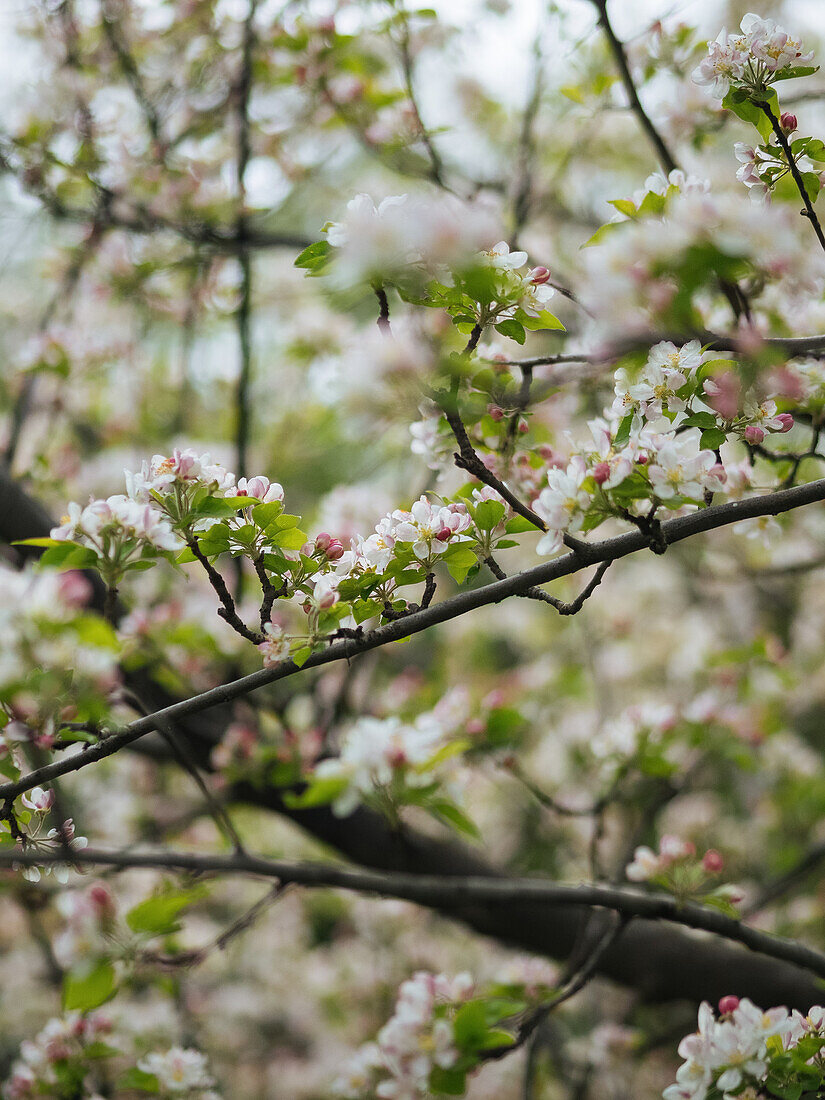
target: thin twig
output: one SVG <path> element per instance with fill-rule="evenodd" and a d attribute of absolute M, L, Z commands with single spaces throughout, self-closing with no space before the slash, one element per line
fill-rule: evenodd
<path fill-rule="evenodd" d="M 825 252 L 825 235 L 810 198 L 787 136 L 783 130 L 779 120 L 767 102 L 763 101 L 754 101 L 755 106 L 761 109 L 770 122 L 773 131 L 784 154 L 803 203 L 804 209 L 799 213 L 810 221 L 821 247 Z"/>

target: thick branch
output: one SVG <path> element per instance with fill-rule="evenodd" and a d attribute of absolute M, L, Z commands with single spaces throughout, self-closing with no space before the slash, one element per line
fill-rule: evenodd
<path fill-rule="evenodd" d="M 228 855 L 206 855 L 176 852 L 111 852 L 88 849 L 72 852 L 72 862 L 79 865 L 180 870 L 198 873 L 249 874 L 278 880 L 284 886 L 291 884 L 319 888 L 336 888 L 402 899 L 429 907 L 446 908 L 476 904 L 507 909 L 532 904 L 558 904 L 609 909 L 627 918 L 661 920 L 710 933 L 740 943 L 757 953 L 795 964 L 825 979 L 825 954 L 813 948 L 753 928 L 714 909 L 664 895 L 646 894 L 635 890 L 597 884 L 562 884 L 528 878 L 445 877 L 397 873 L 381 874 L 318 863 L 296 863 L 266 859 L 243 853 Z M 63 852 L 50 853 L 0 850 L 0 865 L 65 862 Z"/>
<path fill-rule="evenodd" d="M 531 588 L 578 572 L 588 566 L 616 561 L 647 547 L 649 539 L 640 531 L 633 531 L 591 544 L 577 542 L 577 549 L 561 557 L 477 589 L 466 591 L 358 636 L 345 638 L 310 656 L 301 668 L 309 669 L 346 659 L 413 635 L 481 607 L 498 603 L 510 597 L 522 595 Z M 148 733 L 157 729 L 158 722 L 178 719 L 236 699 L 267 685 L 296 674 L 300 669 L 293 661 L 287 660 L 163 708 L 88 748 L 83 753 L 36 770 L 16 781 L 0 785 L 0 799 L 7 799 L 113 754 Z M 779 514 L 825 499 L 825 479 L 770 494 L 722 504 L 661 523 L 661 536 L 667 546 L 697 534 L 733 524 L 747 518 Z"/>

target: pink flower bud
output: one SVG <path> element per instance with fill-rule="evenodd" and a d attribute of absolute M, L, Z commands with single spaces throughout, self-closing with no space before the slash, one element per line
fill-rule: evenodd
<path fill-rule="evenodd" d="M 593 469 L 593 475 L 594 479 L 598 485 L 601 485 L 609 479 L 611 471 L 609 463 L 603 461 L 596 464 L 596 465 Z"/>
<path fill-rule="evenodd" d="M 325 532 L 320 532 L 315 539 L 315 545 L 318 550 L 326 551 L 332 541 L 332 536 Z"/>
<path fill-rule="evenodd" d="M 783 112 L 780 117 L 780 124 L 783 131 L 787 134 L 794 132 L 797 129 L 798 123 L 797 117 L 793 114 L 789 112 Z"/>
<path fill-rule="evenodd" d="M 783 433 L 790 431 L 794 424 L 794 420 L 792 414 L 788 413 L 781 413 L 777 415 L 776 419 L 781 422 L 782 426 L 779 430 Z"/>
<path fill-rule="evenodd" d="M 550 276 L 550 270 L 543 266 L 538 266 L 531 270 L 529 277 L 530 282 L 536 285 L 546 284 L 549 280 Z"/>
<path fill-rule="evenodd" d="M 734 995 L 726 995 L 720 999 L 718 1006 L 720 1015 L 728 1015 L 734 1012 L 738 1007 L 740 1002 L 739 998 Z"/>
<path fill-rule="evenodd" d="M 639 454 L 636 460 L 638 464 L 643 466 L 648 464 L 649 460 L 649 456 L 644 453 Z"/>
<path fill-rule="evenodd" d="M 710 476 L 714 477 L 720 482 L 724 484 L 727 480 L 727 472 L 723 464 L 717 462 L 708 472 Z"/>
<path fill-rule="evenodd" d="M 466 725 L 466 732 L 471 736 L 480 736 L 484 731 L 484 723 L 478 718 L 473 718 L 468 721 Z"/>
<path fill-rule="evenodd" d="M 706 379 L 704 385 L 704 391 L 707 396 L 709 405 L 718 415 L 727 420 L 735 419 L 739 409 L 741 385 L 738 376 L 732 372 L 725 372 Z"/>
<path fill-rule="evenodd" d="M 402 747 L 392 747 L 387 754 L 387 761 L 390 765 L 392 767 L 396 768 L 404 766 L 407 762 L 407 757 Z"/>
<path fill-rule="evenodd" d="M 89 889 L 89 897 L 97 916 L 101 923 L 108 924 L 114 920 L 115 914 L 115 906 L 114 901 L 110 892 L 106 886 L 100 883 L 96 883 Z"/>
<path fill-rule="evenodd" d="M 70 570 L 58 575 L 58 589 L 60 596 L 70 607 L 84 607 L 91 599 L 93 590 L 91 584 L 82 573 L 76 570 Z"/>
<path fill-rule="evenodd" d="M 755 425 L 748 425 L 745 430 L 744 435 L 745 440 L 750 444 L 759 444 L 765 439 L 765 434 L 762 429 Z"/>
<path fill-rule="evenodd" d="M 345 551 L 342 543 L 337 539 L 332 539 L 329 546 L 326 551 L 327 558 L 332 561 L 339 560 L 343 555 Z"/>
<path fill-rule="evenodd" d="M 519 419 L 518 426 L 518 432 L 521 434 L 525 434 L 529 430 L 529 426 L 527 420 L 523 417 Z"/>
<path fill-rule="evenodd" d="M 445 526 L 440 529 L 437 534 L 436 537 L 438 541 L 447 541 L 453 536 L 453 531 L 449 528 Z"/>
<path fill-rule="evenodd" d="M 502 420 L 504 416 L 503 410 L 498 405 L 490 404 L 487 410 L 488 414 L 494 421 L 498 422 Z"/>
<path fill-rule="evenodd" d="M 721 872 L 724 866 L 724 861 L 719 852 L 714 849 L 708 849 L 705 854 L 702 861 L 702 865 L 705 871 L 710 874 L 717 874 Z"/>

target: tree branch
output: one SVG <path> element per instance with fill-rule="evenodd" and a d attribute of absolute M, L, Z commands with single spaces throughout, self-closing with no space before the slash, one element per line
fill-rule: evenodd
<path fill-rule="evenodd" d="M 592 544 L 576 541 L 577 549 L 566 555 L 474 590 L 469 590 L 355 637 L 343 638 L 322 651 L 313 653 L 300 668 L 290 659 L 159 709 L 154 714 L 137 720 L 79 754 L 45 766 L 13 782 L 0 785 L 0 800 L 8 799 L 109 756 L 157 728 L 160 721 L 175 720 L 233 700 L 304 670 L 348 659 L 431 628 L 476 609 L 525 593 L 530 588 L 576 573 L 587 566 L 613 562 L 647 547 L 649 539 L 640 531 L 632 531 Z M 724 527 L 748 518 L 779 514 L 825 499 L 825 479 L 768 494 L 710 507 L 661 523 L 661 536 L 667 546 L 700 533 Z"/>

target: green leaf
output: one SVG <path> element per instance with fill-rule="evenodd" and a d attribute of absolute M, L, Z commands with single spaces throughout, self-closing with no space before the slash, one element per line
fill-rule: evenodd
<path fill-rule="evenodd" d="M 445 1069 L 434 1065 L 429 1078 L 429 1088 L 431 1092 L 437 1095 L 463 1096 L 466 1091 L 466 1071 L 455 1069 Z"/>
<path fill-rule="evenodd" d="M 294 651 L 291 655 L 291 658 L 297 667 L 302 668 L 312 654 L 312 650 L 311 646 L 302 646 Z"/>
<path fill-rule="evenodd" d="M 133 932 L 154 936 L 167 935 L 176 931 L 181 927 L 177 917 L 190 905 L 206 896 L 207 890 L 203 885 L 184 890 L 167 890 L 162 893 L 156 894 L 133 907 L 126 915 L 126 923 Z"/>
<path fill-rule="evenodd" d="M 450 574 L 458 584 L 463 583 L 472 567 L 478 562 L 475 552 L 466 544 L 458 543 L 450 547 L 441 559 L 446 565 Z"/>
<path fill-rule="evenodd" d="M 698 427 L 702 429 L 708 429 L 716 427 L 717 423 L 716 417 L 712 413 L 706 412 L 698 412 L 690 415 L 681 422 L 683 426 L 694 427 Z"/>
<path fill-rule="evenodd" d="M 706 449 L 715 450 L 720 447 L 726 442 L 727 437 L 725 432 L 718 428 L 708 428 L 702 432 L 701 439 L 701 447 Z"/>
<path fill-rule="evenodd" d="M 768 141 L 773 131 L 770 120 L 766 113 L 748 98 L 746 93 L 742 95 L 742 89 L 731 89 L 722 101 L 722 106 L 730 110 L 743 120 L 755 126 L 764 142 Z M 769 88 L 762 98 L 777 119 L 780 114 L 776 92 Z"/>
<path fill-rule="evenodd" d="M 775 74 L 772 78 L 774 82 L 802 77 L 814 74 L 819 70 L 819 66 L 797 66 L 781 70 Z"/>
<path fill-rule="evenodd" d="M 614 448 L 622 448 L 629 440 L 634 413 L 630 412 L 622 419 L 614 439 Z"/>
<path fill-rule="evenodd" d="M 83 1012 L 96 1008 L 110 999 L 115 994 L 117 983 L 115 970 L 111 960 L 101 959 L 86 973 L 68 973 L 64 976 L 62 997 L 64 1010 L 69 1011 L 75 1010 Z"/>
<path fill-rule="evenodd" d="M 526 335 L 524 326 L 518 321 L 514 319 L 507 319 L 494 326 L 497 332 L 504 336 L 512 339 L 521 345 L 525 344 Z"/>
<path fill-rule="evenodd" d="M 32 538 L 13 541 L 11 545 L 20 546 L 18 545 L 40 547 L 54 547 L 62 545 L 62 541 L 43 537 L 45 538 Z"/>
<path fill-rule="evenodd" d="M 553 330 L 554 331 L 566 331 L 564 324 L 553 314 L 546 310 L 541 311 L 536 318 L 520 309 L 517 312 L 517 318 L 523 324 L 526 329 L 533 331 Z"/>
<path fill-rule="evenodd" d="M 608 200 L 609 204 L 613 206 L 617 211 L 630 217 L 634 217 L 636 214 L 636 207 L 631 199 L 622 199 Z"/>
<path fill-rule="evenodd" d="M 132 1067 L 122 1075 L 119 1081 L 119 1090 L 137 1089 L 149 1093 L 159 1093 L 160 1088 L 157 1076 L 146 1072 L 136 1067 Z"/>
<path fill-rule="evenodd" d="M 250 514 L 253 521 L 259 528 L 263 529 L 279 517 L 283 511 L 283 504 L 279 501 L 273 501 L 271 502 L 258 504 L 252 508 Z"/>
<path fill-rule="evenodd" d="M 346 789 L 348 785 L 348 779 L 344 776 L 329 776 L 310 780 L 309 785 L 301 794 L 286 792 L 283 797 L 284 803 L 288 808 L 301 809 L 330 804 L 336 800 Z"/>
<path fill-rule="evenodd" d="M 267 536 L 273 544 L 287 550 L 299 550 L 308 540 L 308 534 L 297 528 L 289 528 L 273 532 Z"/>
<path fill-rule="evenodd" d="M 479 530 L 487 532 L 491 531 L 500 523 L 504 516 L 505 512 L 505 507 L 501 502 L 494 500 L 484 500 L 475 508 L 475 522 Z"/>
<path fill-rule="evenodd" d="M 294 262 L 294 267 L 306 269 L 312 274 L 318 273 L 327 265 L 331 251 L 331 247 L 328 241 L 323 240 L 311 244 L 300 253 Z"/>
<path fill-rule="evenodd" d="M 526 518 L 520 515 L 513 515 L 507 522 L 505 526 L 505 530 L 507 534 L 516 534 L 528 532 L 534 532 L 538 529 L 535 524 Z"/>
<path fill-rule="evenodd" d="M 482 1000 L 477 999 L 467 1002 L 456 1013 L 453 1024 L 455 1041 L 462 1050 L 476 1051 L 482 1046 L 488 1030 L 487 1021 L 487 1010 L 485 1004 Z"/>
<path fill-rule="evenodd" d="M 98 556 L 92 549 L 84 547 L 72 542 L 62 542 L 45 550 L 40 559 L 41 566 L 63 570 L 74 569 L 91 569 L 96 567 L 98 562 Z"/>
<path fill-rule="evenodd" d="M 481 840 L 481 834 L 473 821 L 451 801 L 445 798 L 441 798 L 431 801 L 426 808 L 437 817 L 454 828 L 458 832 L 472 839 Z"/>
<path fill-rule="evenodd" d="M 625 223 L 617 222 L 608 222 L 603 225 L 588 239 L 584 243 L 580 245 L 581 249 L 594 246 L 602 242 L 605 237 Z"/>

